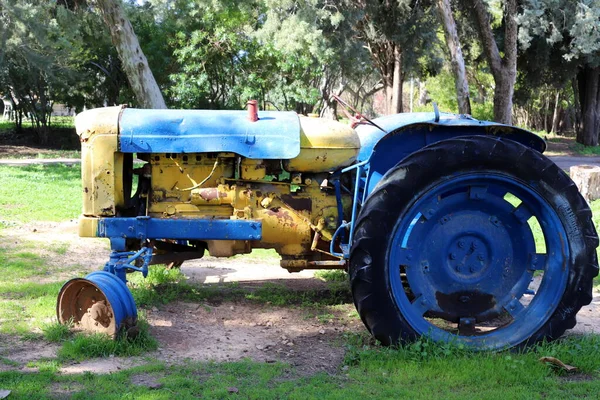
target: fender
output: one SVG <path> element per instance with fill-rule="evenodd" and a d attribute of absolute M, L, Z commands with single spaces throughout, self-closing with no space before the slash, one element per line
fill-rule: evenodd
<path fill-rule="evenodd" d="M 472 135 L 491 135 L 506 138 L 520 143 L 541 153 L 545 152 L 546 144 L 543 139 L 529 131 L 516 127 L 492 122 L 476 120 L 469 116 L 444 113 L 403 113 L 377 118 L 372 121 L 387 132 L 384 132 L 372 125 L 360 125 L 356 129 L 361 142 L 361 149 L 358 156 L 357 162 L 366 162 L 368 173 L 366 178 L 367 186 L 366 194 L 370 193 L 385 173 L 413 152 L 433 143 L 459 136 Z"/>

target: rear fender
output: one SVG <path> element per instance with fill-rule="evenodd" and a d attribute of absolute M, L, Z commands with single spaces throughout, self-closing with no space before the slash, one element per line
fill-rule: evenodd
<path fill-rule="evenodd" d="M 437 122 L 421 122 L 401 126 L 395 129 L 387 127 L 389 133 L 384 133 L 380 130 L 370 126 L 368 130 L 357 129 L 361 142 L 361 152 L 359 156 L 359 161 L 367 161 L 367 175 L 363 181 L 363 188 L 366 184 L 366 195 L 371 192 L 385 173 L 409 155 L 432 143 L 460 136 L 483 135 L 501 137 L 515 141 L 543 153 L 546 147 L 545 141 L 537 135 L 520 128 L 465 118 L 455 118 L 448 120 L 441 119 Z"/>

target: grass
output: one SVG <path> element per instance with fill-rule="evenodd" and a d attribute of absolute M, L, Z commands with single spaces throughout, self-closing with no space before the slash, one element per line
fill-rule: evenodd
<path fill-rule="evenodd" d="M 138 320 L 137 328 L 139 333 L 133 338 L 129 338 L 123 335 L 116 340 L 103 334 L 88 335 L 80 333 L 76 334 L 69 340 L 67 335 L 63 335 L 60 341 L 64 341 L 63 345 L 58 353 L 58 360 L 62 362 L 67 361 L 82 361 L 86 359 L 99 357 L 120 356 L 124 357 L 137 356 L 149 351 L 156 350 L 158 343 L 149 333 L 149 325 L 143 317 Z"/>
<path fill-rule="evenodd" d="M 9 224 L 36 221 L 62 221 L 77 218 L 81 210 L 82 199 L 81 190 L 81 175 L 79 166 L 67 166 L 59 164 L 57 165 L 35 165 L 24 167 L 16 167 L 0 166 L 0 215 L 0 226 Z"/>
<path fill-rule="evenodd" d="M 270 364 L 244 360 L 236 362 L 214 363 L 188 362 L 172 365 L 156 362 L 106 375 L 96 375 L 89 373 L 65 375 L 56 372 L 57 364 L 51 360 L 43 360 L 35 364 L 41 372 L 24 374 L 17 371 L 0 372 L 0 388 L 11 388 L 11 399 L 47 398 L 67 395 L 73 398 L 100 399 L 138 398 L 142 399 L 195 398 L 200 397 L 210 399 L 233 397 L 257 399 L 357 399 L 362 398 L 531 399 L 595 398 L 600 389 L 598 349 L 600 337 L 592 335 L 580 338 L 571 338 L 551 344 L 543 344 L 527 352 L 499 353 L 476 353 L 446 344 L 441 345 L 422 340 L 396 349 L 382 348 L 372 344 L 364 335 L 356 335 L 347 338 L 348 355 L 339 369 L 331 374 L 319 373 L 303 376 L 287 364 L 279 363 Z M 558 355 L 564 362 L 579 367 L 576 374 L 568 374 L 539 361 L 541 356 Z M 141 381 L 153 382 L 154 388 L 134 383 Z"/>

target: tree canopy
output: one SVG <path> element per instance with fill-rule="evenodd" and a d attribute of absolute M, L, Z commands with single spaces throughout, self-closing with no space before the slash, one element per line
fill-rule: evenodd
<path fill-rule="evenodd" d="M 369 116 L 430 108 L 427 103 L 435 100 L 444 111 L 472 113 L 475 117 L 515 123 L 533 129 L 577 133 L 578 142 L 597 146 L 600 124 L 600 0 L 513 0 L 507 1 L 459 0 L 251 0 L 244 2 L 232 0 L 52 0 L 0 0 L 0 95 L 13 98 L 20 119 L 30 117 L 39 128 L 41 142 L 48 139 L 46 129 L 53 101 L 63 103 L 76 109 L 124 103 L 142 106 L 126 66 L 128 57 L 118 53 L 114 45 L 116 33 L 109 28 L 99 3 L 121 4 L 133 29 L 128 35 L 136 36 L 168 107 L 191 108 L 240 109 L 250 99 L 257 99 L 261 108 L 291 110 L 334 118 L 339 117 L 335 96 L 340 96 Z"/>

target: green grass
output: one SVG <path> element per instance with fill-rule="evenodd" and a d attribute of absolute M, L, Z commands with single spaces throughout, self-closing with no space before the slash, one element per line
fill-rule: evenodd
<path fill-rule="evenodd" d="M 44 150 L 46 149 L 38 151 L 33 150 L 27 152 L 21 151 L 17 154 L 7 153 L 0 154 L 0 158 L 9 160 L 14 159 L 51 159 L 64 158 L 81 159 L 81 151 L 77 150 Z"/>
<path fill-rule="evenodd" d="M 35 221 L 61 221 L 76 218 L 81 211 L 82 202 L 80 166 L 68 166 L 60 165 L 35 165 L 24 167 L 16 167 L 0 166 L 0 215 L 0 226 L 12 223 L 19 223 Z"/>
<path fill-rule="evenodd" d="M 77 399 L 137 399 L 204 398 L 211 399 L 231 397 L 258 399 L 358 399 L 366 398 L 453 399 L 533 399 L 596 398 L 600 390 L 598 349 L 600 337 L 592 335 L 580 338 L 571 338 L 552 344 L 543 344 L 527 352 L 475 353 L 446 344 L 440 345 L 423 340 L 396 349 L 382 348 L 372 344 L 365 336 L 355 335 L 346 339 L 348 350 L 346 360 L 332 374 L 318 373 L 303 376 L 291 366 L 281 363 L 269 364 L 244 360 L 236 362 L 209 363 L 187 362 L 176 365 L 168 365 L 158 362 L 105 375 L 86 374 L 62 375 L 57 372 L 57 363 L 51 360 L 42 360 L 31 365 L 40 368 L 40 372 L 23 374 L 17 371 L 0 372 L 0 388 L 11 388 L 11 399 L 50 398 L 62 393 Z M 541 356 L 559 356 L 563 362 L 579 367 L 577 374 L 568 374 L 539 361 Z M 136 378 L 154 382 L 159 388 L 152 389 L 144 385 L 135 384 Z"/>
<path fill-rule="evenodd" d="M 579 143 L 574 143 L 571 147 L 572 150 L 578 154 L 581 155 L 592 156 L 590 155 L 596 156 L 600 155 L 600 146 L 585 146 Z"/>
<path fill-rule="evenodd" d="M 124 333 L 116 340 L 106 335 L 98 334 L 91 335 L 79 333 L 74 335 L 72 339 L 64 341 L 63 345 L 58 353 L 58 360 L 63 361 L 82 361 L 86 359 L 99 357 L 118 356 L 128 357 L 133 356 L 137 356 L 149 351 L 155 350 L 158 345 L 157 341 L 149 334 L 149 325 L 143 317 L 138 320 L 137 328 L 139 333 L 133 338 L 127 338 Z M 62 340 L 66 339 L 69 336 L 63 335 Z"/>

